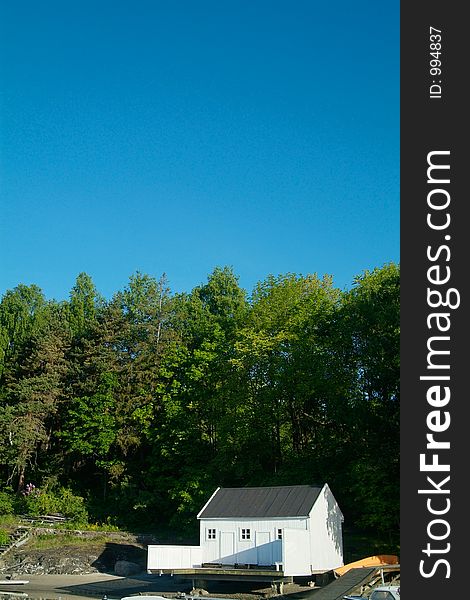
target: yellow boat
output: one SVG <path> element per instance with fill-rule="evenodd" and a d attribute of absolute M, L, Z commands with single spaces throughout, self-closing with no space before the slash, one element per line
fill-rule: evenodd
<path fill-rule="evenodd" d="M 378 567 L 386 565 L 395 565 L 399 564 L 398 556 L 394 555 L 377 555 L 364 558 L 347 564 L 334 570 L 335 575 L 339 577 L 343 575 L 348 571 L 353 568 L 368 567 Z"/>

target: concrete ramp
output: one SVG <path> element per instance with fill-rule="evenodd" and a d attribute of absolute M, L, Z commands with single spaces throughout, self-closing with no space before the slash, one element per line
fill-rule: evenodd
<path fill-rule="evenodd" d="M 296 595 L 296 598 L 308 600 L 342 600 L 345 595 L 352 593 L 359 587 L 366 584 L 370 580 L 372 575 L 377 572 L 377 567 L 363 567 L 359 568 L 353 568 L 348 571 L 342 576 L 332 582 L 321 589 L 309 591 L 302 594 Z"/>

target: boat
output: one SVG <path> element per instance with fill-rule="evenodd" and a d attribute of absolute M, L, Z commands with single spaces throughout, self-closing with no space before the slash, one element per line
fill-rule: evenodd
<path fill-rule="evenodd" d="M 334 569 L 335 576 L 339 577 L 343 575 L 353 568 L 364 567 L 378 567 L 394 565 L 398 566 L 399 563 L 398 556 L 394 555 L 378 555 L 366 557 L 360 560 L 349 563 L 341 567 Z"/>
<path fill-rule="evenodd" d="M 122 597 L 121 600 L 169 600 L 167 597 L 156 595 L 147 594 L 147 595 L 136 594 L 136 595 Z"/>

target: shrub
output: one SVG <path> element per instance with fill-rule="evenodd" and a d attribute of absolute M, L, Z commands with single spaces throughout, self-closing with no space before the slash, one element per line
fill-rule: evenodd
<path fill-rule="evenodd" d="M 69 488 L 60 488 L 57 498 L 59 507 L 58 511 L 70 519 L 77 524 L 86 524 L 88 520 L 88 515 L 85 506 L 84 498 L 73 494 Z"/>
<path fill-rule="evenodd" d="M 6 545 L 9 544 L 10 538 L 7 532 L 1 529 L 0 530 L 0 546 Z"/>
<path fill-rule="evenodd" d="M 44 491 L 36 488 L 35 492 L 24 496 L 22 504 L 24 512 L 29 515 L 35 517 L 52 513 L 59 512 L 59 502 L 53 493 Z"/>
<path fill-rule="evenodd" d="M 92 523 L 87 526 L 87 530 L 91 531 L 116 532 L 120 530 L 119 526 L 114 523 L 112 517 L 108 516 L 105 522 L 98 522 Z"/>
<path fill-rule="evenodd" d="M 60 513 L 67 517 L 75 524 L 86 524 L 88 516 L 83 497 L 74 495 L 70 489 L 66 488 L 60 488 L 57 490 L 33 488 L 34 490 L 24 495 L 22 499 L 22 508 L 25 513 L 31 516 L 40 516 L 55 513 Z"/>
<path fill-rule="evenodd" d="M 14 513 L 14 500 L 13 495 L 9 493 L 4 491 L 0 491 L 0 515 L 9 515 Z"/>

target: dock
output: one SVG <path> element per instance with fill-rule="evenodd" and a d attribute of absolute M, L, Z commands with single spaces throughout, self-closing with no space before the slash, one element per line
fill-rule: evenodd
<path fill-rule="evenodd" d="M 264 568 L 253 565 L 254 566 L 245 565 L 244 567 L 231 565 L 225 566 L 211 566 L 196 568 L 162 569 L 149 569 L 148 573 L 156 575 L 170 575 L 182 580 L 191 580 L 194 588 L 205 587 L 205 582 L 212 581 L 260 582 L 269 584 L 273 589 L 282 595 L 284 583 L 293 583 L 293 576 L 286 576 L 283 571 L 268 567 Z"/>

